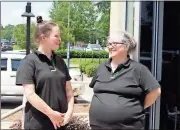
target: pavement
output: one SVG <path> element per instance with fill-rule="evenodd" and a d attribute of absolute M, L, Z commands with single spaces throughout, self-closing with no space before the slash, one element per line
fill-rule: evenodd
<path fill-rule="evenodd" d="M 93 89 L 89 87 L 89 84 L 85 84 L 83 94 L 78 96 L 79 101 L 80 100 L 83 100 L 89 102 L 91 102 L 93 94 Z M 75 65 L 71 65 L 70 68 L 71 68 L 69 72 L 72 78 L 72 81 L 75 81 L 75 78 L 77 81 L 81 81 L 81 73 L 79 69 L 76 69 L 79 67 Z M 82 77 L 83 81 L 88 82 L 90 83 L 92 79 L 92 77 L 88 77 L 84 74 L 82 74 L 83 78 Z"/>
<path fill-rule="evenodd" d="M 92 99 L 93 93 L 94 95 L 93 89 L 89 87 L 89 84 L 86 84 L 84 90 L 83 94 L 78 96 L 78 99 L 83 100 L 86 102 L 90 103 Z M 85 79 L 82 81 L 89 82 L 90 83 L 92 78 L 90 78 L 85 75 L 83 75 L 83 79 Z"/>

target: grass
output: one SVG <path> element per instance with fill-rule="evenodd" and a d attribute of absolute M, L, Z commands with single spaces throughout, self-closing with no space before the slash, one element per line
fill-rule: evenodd
<path fill-rule="evenodd" d="M 79 59 L 81 58 L 73 58 L 71 59 L 70 60 L 70 64 L 77 65 L 78 67 L 81 63 L 89 61 L 92 62 L 99 63 L 99 58 L 85 58 Z M 101 58 L 100 60 L 100 64 L 101 63 L 107 60 L 107 58 Z M 67 59 L 65 59 L 64 60 L 67 64 Z"/>
<path fill-rule="evenodd" d="M 13 48 L 13 50 L 26 50 L 24 49 L 20 49 L 22 48 L 17 45 L 14 45 Z"/>

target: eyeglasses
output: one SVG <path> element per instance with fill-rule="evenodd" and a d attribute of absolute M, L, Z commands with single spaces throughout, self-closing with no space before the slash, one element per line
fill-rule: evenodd
<path fill-rule="evenodd" d="M 111 42 L 106 45 L 108 48 L 109 46 L 116 47 L 118 43 L 119 44 L 124 45 L 124 43 L 115 42 Z"/>

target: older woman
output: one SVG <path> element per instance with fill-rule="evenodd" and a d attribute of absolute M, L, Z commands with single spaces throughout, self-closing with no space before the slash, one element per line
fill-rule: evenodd
<path fill-rule="evenodd" d="M 90 125 L 92 129 L 144 129 L 144 121 L 145 117 L 144 110 L 153 104 L 161 93 L 160 85 L 150 72 L 147 67 L 129 58 L 129 52 L 135 48 L 136 44 L 135 40 L 126 32 L 118 32 L 109 37 L 107 46 L 109 51 L 109 60 L 98 67 L 96 74 L 93 78 L 89 86 L 93 89 L 94 93 L 91 104 L 90 109 L 89 115 Z"/>

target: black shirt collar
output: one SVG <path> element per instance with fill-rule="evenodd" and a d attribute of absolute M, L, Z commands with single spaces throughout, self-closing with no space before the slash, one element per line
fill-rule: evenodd
<path fill-rule="evenodd" d="M 34 53 L 39 57 L 44 57 L 44 56 L 48 58 L 49 59 L 48 57 L 39 51 L 37 50 L 35 50 Z M 54 51 L 52 51 L 51 59 L 54 59 L 56 55 Z"/>
<path fill-rule="evenodd" d="M 129 54 L 128 56 L 128 60 L 123 64 L 119 64 L 122 65 L 124 66 L 122 67 L 129 67 L 130 63 L 131 60 Z M 106 67 L 111 69 L 111 64 L 112 58 L 110 58 L 106 63 L 105 61 L 105 65 Z"/>

